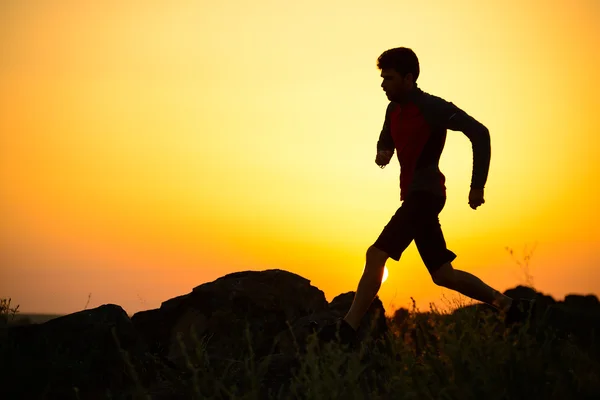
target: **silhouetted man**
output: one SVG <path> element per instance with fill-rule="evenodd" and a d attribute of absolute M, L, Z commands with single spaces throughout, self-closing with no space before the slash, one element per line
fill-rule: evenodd
<path fill-rule="evenodd" d="M 386 261 L 390 258 L 398 261 L 406 248 L 414 240 L 420 255 L 435 284 L 451 289 L 495 307 L 505 314 L 507 324 L 523 319 L 531 303 L 524 300 L 515 301 L 492 288 L 470 273 L 453 268 L 451 263 L 457 256 L 447 248 L 438 217 L 446 202 L 445 178 L 439 168 L 439 161 L 445 142 L 447 130 L 462 131 L 472 142 L 474 162 L 468 203 L 474 211 L 484 203 L 484 187 L 487 179 L 490 161 L 490 135 L 486 127 L 452 103 L 422 91 L 416 84 L 420 72 L 418 57 L 410 48 L 399 47 L 385 51 L 377 60 L 377 66 L 383 79 L 381 86 L 390 102 L 386 110 L 384 122 L 377 144 L 376 164 L 382 168 L 388 165 L 395 151 L 400 164 L 400 196 L 402 203 L 374 243 L 366 251 L 366 265 L 350 309 L 343 319 L 323 328 L 319 334 L 320 338 L 327 341 L 336 339 L 336 330 L 342 342 L 352 342 L 361 320 L 379 291 Z"/>

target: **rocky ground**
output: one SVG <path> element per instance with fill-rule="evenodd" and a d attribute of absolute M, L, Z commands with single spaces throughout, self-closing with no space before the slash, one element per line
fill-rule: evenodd
<path fill-rule="evenodd" d="M 200 398 L 226 396 L 227 390 L 234 387 L 237 393 L 252 390 L 267 398 L 268 393 L 285 393 L 300 367 L 302 358 L 314 344 L 314 326 L 322 326 L 344 315 L 351 305 L 354 292 L 340 294 L 328 304 L 323 292 L 301 276 L 281 270 L 265 270 L 233 273 L 194 288 L 192 292 L 166 301 L 158 309 L 139 312 L 130 318 L 120 306 L 109 304 L 53 319 L 44 323 L 2 327 L 0 347 L 0 384 L 5 389 L 1 394 L 4 399 L 117 399 L 140 398 L 162 399 L 195 398 L 190 393 L 195 393 Z M 552 328 L 560 338 L 573 336 L 586 345 L 592 345 L 600 328 L 600 306 L 595 296 L 568 296 L 562 303 L 523 286 L 507 291 L 509 296 L 537 298 L 539 323 Z M 398 310 L 394 318 L 386 319 L 382 303 L 376 299 L 358 333 L 366 347 L 385 353 L 393 327 L 396 336 L 413 338 L 412 343 L 417 354 L 423 337 L 431 343 L 439 339 L 428 333 L 427 324 L 407 324 L 408 310 Z M 494 311 L 484 306 L 472 307 L 483 318 Z M 248 380 L 248 371 L 256 368 L 259 381 Z M 466 307 L 439 318 L 452 318 L 462 312 L 470 312 Z M 224 383 L 221 394 L 215 393 L 215 378 Z M 201 396 L 208 386 L 212 392 Z M 371 361 L 370 368 L 378 368 Z"/>

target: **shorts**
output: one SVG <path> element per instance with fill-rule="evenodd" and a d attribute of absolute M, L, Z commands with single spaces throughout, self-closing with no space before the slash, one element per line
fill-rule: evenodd
<path fill-rule="evenodd" d="M 398 262 L 401 255 L 410 244 L 414 240 L 422 260 L 430 273 L 436 271 L 444 264 L 453 261 L 457 255 L 447 249 L 446 244 L 438 217 L 446 202 L 446 197 L 437 195 L 422 191 L 410 193 L 385 227 L 373 246 L 386 253 L 391 258 Z"/>

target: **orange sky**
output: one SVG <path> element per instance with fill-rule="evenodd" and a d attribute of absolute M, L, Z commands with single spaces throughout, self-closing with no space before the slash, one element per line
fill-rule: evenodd
<path fill-rule="evenodd" d="M 129 313 L 159 306 L 161 302 L 233 271 L 283 268 L 308 278 L 331 300 L 335 295 L 355 289 L 364 264 L 364 254 L 399 205 L 398 161 L 381 171 L 374 163 L 375 147 L 387 104 L 376 65 L 377 56 L 389 47 L 413 47 L 421 61 L 420 88 L 455 103 L 490 128 L 492 143 L 492 158 L 484 206 L 473 212 L 467 203 L 472 163 L 471 143 L 461 132 L 450 132 L 440 166 L 447 179 L 448 202 L 440 217 L 449 247 L 458 255 L 454 267 L 470 271 L 501 291 L 522 283 L 521 271 L 505 250 L 508 245 L 520 255 L 525 247 L 538 243 L 530 263 L 536 288 L 560 300 L 567 293 L 600 294 L 600 224 L 598 207 L 600 108 L 600 8 L 596 0 L 536 2 L 416 1 L 319 1 L 289 2 L 269 0 L 217 2 L 199 1 L 148 2 L 2 2 L 0 12 L 0 297 L 11 297 L 23 312 L 69 313 L 83 309 L 91 292 L 90 307 L 116 302 Z M 412 295 L 422 307 L 455 295 L 434 285 L 412 244 L 399 262 L 388 261 L 390 273 L 379 294 L 388 309 L 408 305 Z"/>

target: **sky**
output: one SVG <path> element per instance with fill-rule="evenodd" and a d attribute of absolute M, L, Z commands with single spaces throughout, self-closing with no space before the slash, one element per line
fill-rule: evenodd
<path fill-rule="evenodd" d="M 440 219 L 449 249 L 458 255 L 453 267 L 473 273 L 501 292 L 525 282 L 523 259 L 529 255 L 529 271 L 536 289 L 561 300 L 566 294 L 600 294 L 600 221 L 598 207 L 600 108 L 600 4 L 597 0 L 511 1 L 319 1 L 120 1 L 86 2 L 68 1 L 1 2 L 0 14 L 0 297 L 10 297 L 21 312 L 66 314 L 108 303 L 119 304 L 129 313 L 159 307 L 162 302 L 232 272 L 280 268 L 301 275 L 324 292 L 329 301 L 338 294 L 355 290 L 365 264 L 365 253 L 399 206 L 399 166 L 396 157 L 383 171 L 373 162 L 387 104 L 375 60 L 385 49 L 403 46 L 413 48 L 420 60 L 419 88 L 456 104 L 486 126 L 491 133 L 492 157 L 483 206 L 473 211 L 467 203 L 473 158 L 470 141 L 460 132 L 449 131 L 440 167 L 446 178 L 448 198 Z M 378 293 L 387 311 L 411 305 L 412 296 L 421 310 L 469 300 L 434 284 L 412 243 L 398 262 L 388 261 L 389 276 Z"/>

